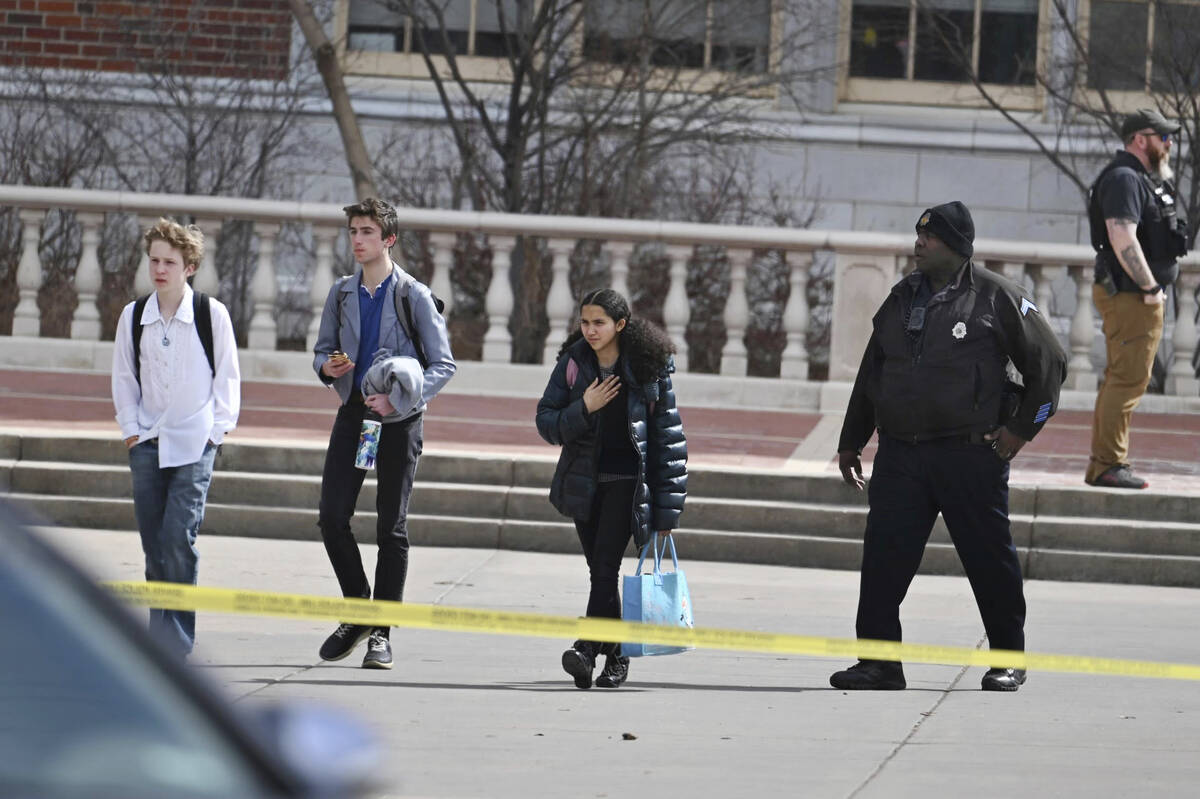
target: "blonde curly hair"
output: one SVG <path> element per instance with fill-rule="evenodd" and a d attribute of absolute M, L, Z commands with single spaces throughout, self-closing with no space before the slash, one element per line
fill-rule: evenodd
<path fill-rule="evenodd" d="M 161 219 L 143 235 L 147 254 L 153 242 L 162 241 L 181 252 L 185 264 L 198 268 L 202 260 L 204 251 L 204 236 L 199 227 L 195 225 L 183 225 L 166 218 Z"/>

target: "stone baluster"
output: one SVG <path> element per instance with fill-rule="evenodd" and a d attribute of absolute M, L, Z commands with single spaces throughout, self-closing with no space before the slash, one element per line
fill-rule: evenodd
<path fill-rule="evenodd" d="M 1092 342 L 1095 333 L 1092 305 L 1092 270 L 1090 265 L 1077 265 L 1068 269 L 1076 289 L 1076 309 L 1071 321 L 1069 333 L 1070 357 L 1067 382 L 1069 387 L 1076 390 L 1095 391 L 1097 386 L 1097 376 L 1092 366 L 1091 359 Z"/>
<path fill-rule="evenodd" d="M 808 376 L 808 358 L 806 348 L 806 340 L 808 320 L 807 284 L 809 270 L 813 261 L 812 252 L 785 252 L 784 256 L 791 262 L 790 281 L 790 293 L 783 319 L 783 323 L 786 334 L 786 345 L 781 357 L 780 377 L 806 380 Z"/>
<path fill-rule="evenodd" d="M 140 297 L 145 296 L 155 291 L 154 285 L 149 273 L 149 264 L 144 241 L 139 235 L 139 246 L 142 256 L 134 280 L 135 296 Z M 138 221 L 140 234 L 144 234 L 148 229 L 156 223 L 159 217 L 155 216 L 139 216 Z"/>
<path fill-rule="evenodd" d="M 313 233 L 316 245 L 316 259 L 310 287 L 310 300 L 312 313 L 306 337 L 308 351 L 313 351 L 318 336 L 325 304 L 334 281 L 332 272 L 333 260 L 333 245 L 339 231 L 337 228 L 315 227 Z"/>
<path fill-rule="evenodd" d="M 688 371 L 688 356 L 686 338 L 686 330 L 690 317 L 690 305 L 686 290 L 687 266 L 693 254 L 693 248 L 689 246 L 670 246 L 665 250 L 670 260 L 669 286 L 663 308 L 663 318 L 667 333 L 678 349 L 674 357 L 677 372 L 684 373 Z"/>
<path fill-rule="evenodd" d="M 204 236 L 204 251 L 202 261 L 193 279 L 193 289 L 213 297 L 218 297 L 220 290 L 220 282 L 216 262 L 218 239 L 222 223 L 218 220 L 199 220 L 197 224 Z"/>
<path fill-rule="evenodd" d="M 96 301 L 102 285 L 101 267 L 98 256 L 98 246 L 103 215 L 99 213 L 79 213 L 76 218 L 81 226 L 82 253 L 77 268 L 74 281 L 78 299 L 78 303 L 71 326 L 70 338 L 96 342 L 100 336 L 100 317 Z"/>
<path fill-rule="evenodd" d="M 634 247 L 633 243 L 622 241 L 611 241 L 606 244 L 606 248 L 611 256 L 611 276 L 610 287 L 628 300 L 631 300 L 628 288 L 629 263 Z"/>
<path fill-rule="evenodd" d="M 1034 300 L 1039 310 L 1053 329 L 1054 326 L 1051 322 L 1051 307 L 1053 295 L 1051 282 L 1057 267 L 1041 264 L 1032 266 L 1031 271 L 1034 278 Z"/>
<path fill-rule="evenodd" d="M 753 255 L 753 251 L 742 249 L 729 249 L 727 253 L 731 268 L 730 292 L 724 311 L 724 319 L 727 335 L 727 339 L 722 352 L 720 374 L 742 376 L 746 374 L 748 361 L 744 340 L 745 331 L 749 318 L 749 309 L 745 288 L 747 269 Z"/>
<path fill-rule="evenodd" d="M 558 350 L 576 316 L 574 299 L 569 285 L 570 256 L 574 248 L 574 242 L 567 239 L 552 239 L 547 243 L 552 256 L 551 284 L 548 291 L 547 302 L 547 313 L 549 328 L 544 347 L 543 363 L 549 364 L 555 363 Z"/>
<path fill-rule="evenodd" d="M 254 310 L 249 326 L 248 345 L 250 349 L 275 350 L 277 343 L 277 328 L 275 316 L 275 304 L 277 289 L 274 262 L 275 241 L 281 226 L 276 223 L 254 222 L 254 228 L 259 237 L 259 248 L 257 269 L 251 285 L 251 304 Z"/>
<path fill-rule="evenodd" d="M 448 318 L 453 305 L 453 290 L 451 276 L 454 258 L 454 247 L 456 243 L 456 235 L 446 233 L 432 233 L 429 237 L 429 245 L 432 249 L 433 271 L 429 285 L 433 293 L 444 302 L 443 316 Z"/>
<path fill-rule="evenodd" d="M 514 306 L 514 298 L 511 283 L 511 254 L 516 238 L 509 236 L 490 236 L 492 252 L 492 276 L 485 300 L 489 326 L 484 338 L 482 355 L 485 362 L 510 363 L 512 355 L 512 339 L 508 327 Z"/>
<path fill-rule="evenodd" d="M 41 225 L 46 213 L 40 210 L 20 210 L 19 216 L 23 225 L 22 234 L 22 251 L 17 272 L 17 281 L 19 292 L 19 301 L 14 313 L 12 332 L 13 336 L 40 336 L 40 313 L 37 302 L 38 293 L 42 282 L 42 267 L 39 254 L 40 232 Z"/>
<path fill-rule="evenodd" d="M 1174 352 L 1166 380 L 1166 391 L 1172 395 L 1195 396 L 1200 392 L 1200 379 L 1197 379 L 1193 365 L 1194 348 L 1200 347 L 1197 338 L 1197 327 L 1195 321 L 1197 306 L 1195 294 L 1200 282 L 1200 272 L 1183 268 L 1177 281 L 1175 294 L 1178 298 L 1175 327 L 1172 339 Z"/>
<path fill-rule="evenodd" d="M 1025 277 L 1026 267 L 1024 263 L 1016 262 L 1004 262 L 999 265 L 998 271 L 1004 276 L 1017 285 L 1023 288 L 1026 286 Z"/>

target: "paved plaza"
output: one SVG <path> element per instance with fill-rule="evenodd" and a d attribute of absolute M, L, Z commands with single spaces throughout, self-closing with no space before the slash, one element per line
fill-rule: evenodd
<path fill-rule="evenodd" d="M 1200 685 L 1182 682 L 1035 672 L 1016 695 L 980 692 L 981 668 L 911 664 L 906 669 L 909 691 L 848 693 L 829 688 L 827 676 L 846 661 L 715 651 L 634 660 L 629 684 L 616 691 L 577 691 L 558 664 L 568 641 L 413 630 L 393 633 L 396 667 L 389 673 L 359 669 L 362 648 L 342 663 L 324 664 L 315 654 L 332 623 L 201 613 L 193 665 L 237 702 L 317 702 L 357 717 L 375 731 L 384 752 L 374 775 L 381 796 L 458 797 L 800 796 L 805 797 L 1072 797 L 1191 796 L 1200 782 Z M 1200 664 L 1200 590 L 1036 580 L 1027 582 L 1029 650 Z M 858 573 L 689 560 L 686 533 L 677 538 L 701 626 L 841 637 L 852 636 Z M 489 549 L 435 548 L 415 539 L 407 601 L 577 616 L 586 604 L 587 575 L 583 557 Z M 708 407 L 681 394 L 692 463 L 715 467 L 791 470 L 834 476 L 838 413 Z M 117 431 L 104 373 L 0 369 L 0 426 L 9 431 Z M 337 585 L 320 543 L 201 535 L 201 585 L 335 596 Z M 532 423 L 536 399 L 465 391 L 440 395 L 426 415 L 426 451 L 497 453 L 550 459 L 558 452 L 538 439 Z M 241 424 L 230 440 L 324 445 L 335 408 L 334 396 L 313 383 L 246 381 Z M 1141 412 L 1133 416 L 1134 461 L 1158 491 L 1200 493 L 1200 415 Z M 918 576 L 904 606 L 905 637 L 911 642 L 980 647 L 984 634 L 966 581 L 962 578 Z M 1077 404 L 1060 413 L 1012 465 L 1014 484 L 1081 486 L 1091 415 Z M 100 579 L 141 580 L 143 558 L 135 532 L 55 528 L 45 534 Z M 375 547 L 363 548 L 369 571 Z"/>
<path fill-rule="evenodd" d="M 341 663 L 323 664 L 315 654 L 331 623 L 205 613 L 199 618 L 195 667 L 238 702 L 317 702 L 356 716 L 376 732 L 385 752 L 375 773 L 380 796 L 441 797 L 801 796 L 806 797 L 1106 797 L 1195 795 L 1200 779 L 1200 687 L 1193 683 L 1035 672 L 1016 695 L 980 692 L 981 668 L 913 664 L 906 668 L 910 688 L 905 692 L 847 693 L 829 688 L 828 674 L 846 663 L 824 659 L 709 651 L 633 661 L 630 683 L 617 691 L 576 690 L 558 665 L 568 641 L 408 630 L 393 632 L 396 666 L 391 672 L 358 669 L 363 648 Z M 1200 663 L 1200 589 L 1032 581 L 1028 583 L 1030 650 Z M 858 577 L 856 573 L 688 561 L 686 536 L 679 537 L 699 624 L 826 636 L 852 635 Z M 415 546 L 406 595 L 408 601 L 575 615 L 586 603 L 586 567 L 578 556 Z M 200 540 L 202 585 L 335 596 L 337 586 L 319 543 L 208 536 Z M 905 636 L 909 641 L 972 646 L 984 637 L 965 579 L 919 576 L 904 607 Z M 57 528 L 44 533 L 100 579 L 141 579 L 142 555 L 136 533 Z"/>

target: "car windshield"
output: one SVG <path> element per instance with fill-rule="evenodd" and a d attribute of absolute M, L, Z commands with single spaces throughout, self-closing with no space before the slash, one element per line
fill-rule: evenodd
<path fill-rule="evenodd" d="M 222 736 L 220 728 L 150 655 L 137 646 L 93 602 L 70 575 L 26 539 L 0 531 L 0 731 L 0 795 L 226 797 L 270 794 L 273 790 L 242 750 Z"/>

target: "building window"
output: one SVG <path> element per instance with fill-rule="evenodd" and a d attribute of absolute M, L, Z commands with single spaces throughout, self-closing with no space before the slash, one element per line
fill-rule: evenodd
<path fill-rule="evenodd" d="M 1159 92 L 1193 92 L 1200 83 L 1200 63 L 1195 55 L 1195 36 L 1200 27 L 1200 4 L 1178 2 L 1124 2 L 1117 0 L 1092 0 L 1088 16 L 1088 87 L 1097 89 Z"/>
<path fill-rule="evenodd" d="M 586 5 L 583 50 L 585 57 L 595 61 L 618 64 L 634 63 L 645 56 L 650 65 L 663 68 L 709 69 L 750 73 L 768 72 L 771 40 L 772 0 L 589 0 Z"/>
<path fill-rule="evenodd" d="M 431 54 L 445 55 L 447 41 L 455 56 L 504 57 L 508 55 L 511 37 L 516 26 L 518 0 L 437 0 L 442 11 L 445 37 L 438 29 L 439 22 L 423 3 L 417 2 L 411 5 L 427 27 L 426 42 Z M 408 53 L 421 52 L 413 33 L 414 18 L 393 8 L 386 0 L 349 0 L 349 15 L 347 29 L 347 49 L 354 51 L 374 51 Z M 504 13 L 503 33 L 500 14 Z"/>
<path fill-rule="evenodd" d="M 851 7 L 849 77 L 964 83 L 975 73 L 983 83 L 1027 87 L 1035 83 L 1039 16 L 1037 0 L 854 0 Z"/>

